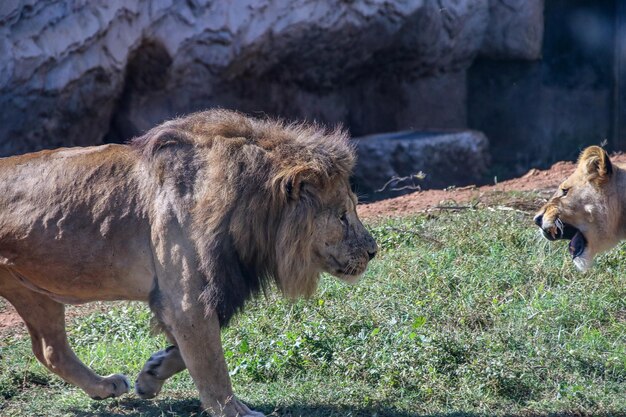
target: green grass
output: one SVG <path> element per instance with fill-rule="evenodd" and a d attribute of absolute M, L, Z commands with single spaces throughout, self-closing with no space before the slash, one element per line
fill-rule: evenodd
<path fill-rule="evenodd" d="M 351 286 L 325 276 L 314 299 L 289 303 L 274 295 L 256 300 L 223 333 L 224 348 L 236 393 L 255 408 L 276 416 L 369 416 L 582 415 L 626 415 L 626 258 L 623 247 L 600 257 L 595 268 L 588 274 L 577 273 L 568 257 L 565 242 L 550 244 L 539 238 L 528 214 L 484 208 L 387 220 L 369 225 L 382 249 L 360 284 Z M 96 403 L 43 369 L 31 355 L 28 340 L 19 334 L 0 341 L 0 416 L 189 416 L 198 410 L 197 394 L 186 371 L 172 378 L 156 401 L 142 401 L 132 395 Z M 69 327 L 71 342 L 80 357 L 101 374 L 124 372 L 133 379 L 151 353 L 167 345 L 163 338 L 149 336 L 149 313 L 141 304 L 116 304 L 110 312 L 98 312 L 76 319 Z"/>

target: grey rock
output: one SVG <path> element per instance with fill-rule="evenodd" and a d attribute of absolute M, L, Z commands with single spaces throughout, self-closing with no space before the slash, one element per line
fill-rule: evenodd
<path fill-rule="evenodd" d="M 489 164 L 489 144 L 487 139 L 481 132 L 469 130 L 460 131 L 409 131 L 367 136 L 354 139 L 359 160 L 353 177 L 357 192 L 366 200 L 375 200 L 412 192 L 416 189 L 441 188 L 452 185 L 461 186 L 478 183 L 483 180 Z M 424 178 L 419 178 L 419 173 L 425 174 Z"/>
<path fill-rule="evenodd" d="M 540 58 L 544 28 L 544 0 L 529 1 L 525 0 L 490 0 L 489 12 L 490 16 L 489 22 L 480 51 L 481 55 L 497 59 L 514 59 L 535 60 Z"/>
<path fill-rule="evenodd" d="M 480 52 L 506 57 L 534 57 L 541 43 L 540 34 L 542 0 L 410 0 L 394 2 L 383 0 L 346 1 L 336 0 L 193 0 L 176 2 L 171 0 L 3 0 L 0 7 L 0 156 L 61 145 L 83 145 L 124 140 L 169 117 L 217 105 L 253 112 L 267 112 L 297 118 L 315 118 L 323 122 L 343 122 L 356 132 L 371 132 L 377 128 L 415 127 L 412 114 L 376 123 L 376 112 L 352 119 L 351 112 L 364 113 L 358 106 L 365 101 L 354 100 L 362 86 L 397 89 L 404 84 L 421 85 L 417 90 L 433 91 L 415 80 L 463 73 Z M 462 124 L 457 105 L 452 105 L 454 116 L 442 116 L 438 120 L 455 120 Z M 420 102 L 413 98 L 409 108 L 422 113 Z M 506 12 L 512 3 L 516 12 Z M 292 96 L 297 103 L 291 107 Z"/>

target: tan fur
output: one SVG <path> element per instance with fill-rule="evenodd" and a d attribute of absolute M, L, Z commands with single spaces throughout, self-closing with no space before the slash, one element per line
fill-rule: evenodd
<path fill-rule="evenodd" d="M 164 123 L 129 144 L 39 152 L 0 160 L 0 294 L 14 304 L 30 330 L 35 356 L 51 370 L 96 398 L 122 395 L 129 388 L 124 376 L 98 377 L 75 357 L 66 342 L 63 324 L 63 304 L 120 299 L 148 301 L 163 329 L 175 346 L 152 356 L 140 374 L 135 388 L 141 397 L 155 396 L 166 378 L 187 367 L 199 391 L 203 406 L 218 416 L 258 416 L 233 396 L 220 341 L 220 330 L 250 297 L 274 283 L 288 298 L 313 294 L 322 271 L 352 282 L 360 277 L 377 246 L 356 215 L 356 198 L 349 188 L 348 177 L 354 164 L 354 152 L 342 130 L 329 131 L 317 126 L 248 118 L 236 112 L 215 109 Z"/>
<path fill-rule="evenodd" d="M 583 254 L 574 259 L 576 266 L 582 270 L 588 269 L 596 255 L 613 247 L 626 236 L 625 221 L 623 213 L 626 206 L 626 171 L 612 163 L 604 150 L 597 146 L 591 146 L 581 153 L 575 172 L 561 184 L 555 194 L 537 213 L 535 221 L 543 230 L 546 237 L 559 237 L 559 230 L 570 225 L 579 230 L 584 236 L 587 243 Z"/>

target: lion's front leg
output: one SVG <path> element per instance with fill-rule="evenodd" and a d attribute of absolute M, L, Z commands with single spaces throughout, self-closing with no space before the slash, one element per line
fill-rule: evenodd
<path fill-rule="evenodd" d="M 167 312 L 177 311 L 174 309 L 165 308 L 162 317 L 171 334 L 176 341 L 183 363 L 187 368 L 199 392 L 203 408 L 216 417 L 265 417 L 262 413 L 256 412 L 251 410 L 234 396 L 221 344 L 219 320 L 215 311 L 206 315 L 202 305 L 198 304 L 193 306 L 187 306 L 184 312 L 179 310 L 173 317 L 167 317 Z"/>

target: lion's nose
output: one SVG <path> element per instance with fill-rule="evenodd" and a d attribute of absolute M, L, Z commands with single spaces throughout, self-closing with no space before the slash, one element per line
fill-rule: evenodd
<path fill-rule="evenodd" d="M 372 236 L 368 233 L 366 233 L 366 238 L 364 244 L 364 248 L 368 255 L 370 261 L 371 260 L 376 256 L 378 250 L 378 246 L 376 242 Z"/>
<path fill-rule="evenodd" d="M 538 215 L 534 217 L 534 221 L 537 226 L 541 227 L 543 222 L 543 216 L 542 214 L 538 214 Z"/>

